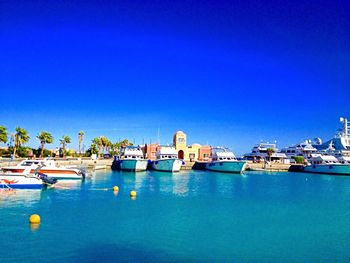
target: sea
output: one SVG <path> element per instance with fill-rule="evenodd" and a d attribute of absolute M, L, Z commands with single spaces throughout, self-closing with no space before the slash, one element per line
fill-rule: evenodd
<path fill-rule="evenodd" d="M 83 181 L 61 181 L 53 188 L 33 190 L 0 191 L 0 262 L 51 262 L 249 262 L 350 262 L 350 177 L 329 175 L 283 172 L 247 172 L 242 175 L 203 171 L 182 171 L 178 173 L 171 173 L 150 171 L 137 173 L 106 170 L 94 172 L 91 178 L 87 178 Z M 40 214 L 41 220 L 40 225 L 29 225 L 30 214 Z M 134 189 L 137 193 L 136 199 L 130 198 L 130 193 Z M 119 186 L 119 192 L 113 192 L 113 186 Z"/>

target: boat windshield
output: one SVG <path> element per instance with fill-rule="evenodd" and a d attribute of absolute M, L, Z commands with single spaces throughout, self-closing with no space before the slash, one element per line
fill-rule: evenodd
<path fill-rule="evenodd" d="M 160 159 L 172 159 L 177 158 L 177 156 L 172 154 L 168 155 L 160 155 Z"/>
<path fill-rule="evenodd" d="M 38 161 L 27 161 L 25 162 L 24 162 L 20 165 L 23 166 L 32 166 L 33 164 L 38 165 L 41 163 Z"/>

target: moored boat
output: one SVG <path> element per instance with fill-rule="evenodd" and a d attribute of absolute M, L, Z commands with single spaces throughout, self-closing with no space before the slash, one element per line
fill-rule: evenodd
<path fill-rule="evenodd" d="M 50 178 L 59 179 L 59 180 L 66 179 L 82 179 L 85 177 L 85 173 L 83 170 L 75 168 L 57 167 L 56 163 L 52 160 L 46 159 L 37 159 L 35 160 L 24 160 L 15 166 L 11 166 L 3 167 L 2 171 L 6 173 L 23 173 L 27 167 L 31 167 L 30 174 L 34 174 L 36 168 L 40 166 L 39 172 L 46 175 Z"/>
<path fill-rule="evenodd" d="M 317 154 L 319 155 L 315 155 L 309 159 L 309 164 L 305 166 L 304 165 L 303 172 L 314 173 L 330 174 L 337 175 L 350 175 L 350 165 L 349 163 L 345 163 L 339 162 L 339 161 L 336 157 L 329 155 L 323 155 Z"/>
<path fill-rule="evenodd" d="M 120 170 L 129 171 L 137 171 L 135 172 L 142 171 L 146 171 L 148 163 L 148 160 L 144 159 L 144 156 L 142 151 L 140 147 L 132 146 L 122 147 L 120 156 L 115 160 Z"/>
<path fill-rule="evenodd" d="M 212 151 L 212 161 L 206 164 L 206 169 L 212 171 L 224 172 L 233 173 L 241 173 L 245 170 L 246 166 L 246 162 L 237 160 L 235 156 L 232 152 L 225 148 L 217 147 L 219 148 L 213 148 Z"/>
<path fill-rule="evenodd" d="M 0 173 L 0 189 L 40 189 L 48 185 L 52 185 L 56 183 L 57 179 L 48 178 L 45 174 L 40 173 L 35 167 L 29 167 L 26 169 L 21 173 L 8 172 L 4 172 Z M 32 169 L 35 169 L 34 174 L 31 174 L 30 171 Z"/>
<path fill-rule="evenodd" d="M 156 153 L 156 160 L 152 162 L 152 167 L 154 170 L 172 172 L 179 172 L 184 161 L 178 158 L 178 154 L 174 147 L 170 146 L 160 146 Z"/>

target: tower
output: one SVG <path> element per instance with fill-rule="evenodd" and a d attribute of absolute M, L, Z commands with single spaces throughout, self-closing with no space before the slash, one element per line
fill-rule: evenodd
<path fill-rule="evenodd" d="M 178 152 L 178 156 L 180 159 L 184 159 L 185 153 L 187 149 L 187 137 L 185 133 L 181 131 L 179 131 L 175 133 L 173 137 L 173 143 L 177 152 Z"/>

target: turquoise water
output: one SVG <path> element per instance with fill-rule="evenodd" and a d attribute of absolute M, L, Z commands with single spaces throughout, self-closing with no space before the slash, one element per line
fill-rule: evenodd
<path fill-rule="evenodd" d="M 56 189 L 36 190 L 18 190 L 14 193 L 1 193 L 0 198 L 1 262 L 161 262 L 198 262 L 272 262 L 276 261 L 293 262 L 350 262 L 350 254 L 347 249 L 350 242 L 350 177 L 342 177 L 296 173 L 267 173 L 251 172 L 241 175 L 199 171 L 186 171 L 176 174 L 156 172 L 132 173 L 107 171 L 94 174 L 93 178 L 82 182 L 60 183 Z M 31 228 L 27 219 L 34 213 L 40 213 L 41 223 L 38 229 Z M 121 191 L 116 195 L 113 191 L 103 189 L 118 185 Z M 130 200 L 129 190 L 137 190 L 137 200 Z"/>

